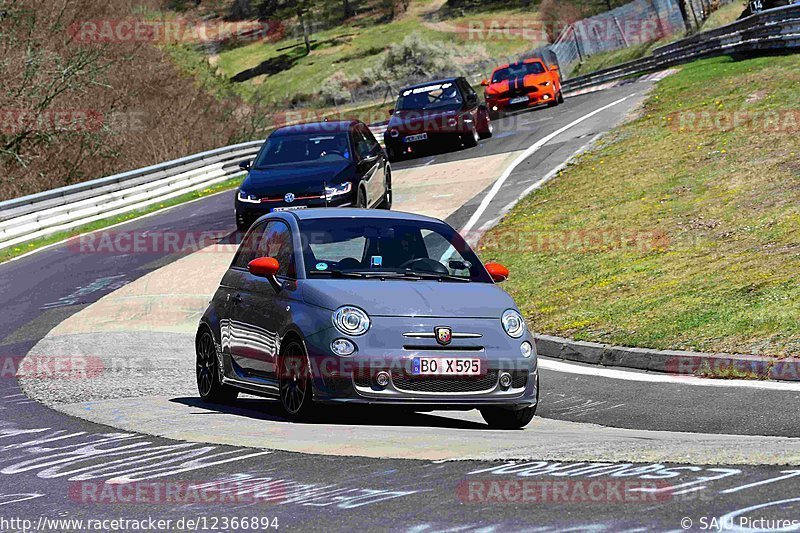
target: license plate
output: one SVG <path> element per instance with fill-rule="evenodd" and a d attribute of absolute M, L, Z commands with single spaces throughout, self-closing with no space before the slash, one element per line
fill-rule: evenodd
<path fill-rule="evenodd" d="M 290 206 L 286 207 L 282 207 L 274 208 L 270 211 L 272 212 L 276 212 L 289 211 L 296 210 L 305 209 L 308 207 L 306 206 Z"/>
<path fill-rule="evenodd" d="M 480 375 L 481 371 L 481 366 L 480 359 L 462 358 L 426 358 L 418 357 L 413 359 L 412 370 L 412 375 L 450 375 L 457 376 L 461 375 L 465 376 Z"/>
<path fill-rule="evenodd" d="M 508 104 L 515 104 L 519 103 L 526 102 L 529 100 L 529 96 L 519 96 L 521 97 L 516 97 L 511 99 Z"/>
<path fill-rule="evenodd" d="M 425 140 L 428 138 L 426 133 L 422 133 L 420 134 L 412 135 L 404 137 L 403 141 L 407 143 Z"/>

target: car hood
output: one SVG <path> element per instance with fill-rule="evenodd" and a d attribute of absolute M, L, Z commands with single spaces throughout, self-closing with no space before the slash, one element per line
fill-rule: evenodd
<path fill-rule="evenodd" d="M 248 193 L 262 196 L 281 196 L 290 192 L 298 196 L 309 194 L 321 195 L 323 191 L 323 183 L 330 185 L 346 182 L 352 179 L 355 167 L 351 161 L 342 160 L 333 162 L 286 165 L 279 165 L 251 169 L 240 188 Z"/>
<path fill-rule="evenodd" d="M 551 80 L 549 73 L 542 73 L 540 74 L 530 74 L 525 76 L 490 84 L 486 89 L 486 94 L 491 95 L 502 94 L 510 91 L 524 89 L 522 88 L 528 87 L 537 86 Z"/>
<path fill-rule="evenodd" d="M 452 282 L 360 279 L 305 280 L 301 288 L 305 303 L 332 310 L 344 305 L 355 305 L 373 316 L 464 318 L 499 318 L 507 308 L 517 309 L 514 301 L 504 290 L 493 284 Z"/>

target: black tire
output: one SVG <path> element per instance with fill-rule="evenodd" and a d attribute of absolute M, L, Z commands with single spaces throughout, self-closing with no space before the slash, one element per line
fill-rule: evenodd
<path fill-rule="evenodd" d="M 308 420 L 315 414 L 311 374 L 309 370 L 307 357 L 304 347 L 299 341 L 291 339 L 282 348 L 279 363 L 279 393 L 281 405 L 285 413 L 289 418 L 297 420 Z"/>
<path fill-rule="evenodd" d="M 367 200 L 364 191 L 360 187 L 357 194 L 357 198 L 355 207 L 357 208 L 361 208 L 365 209 L 368 207 L 367 204 Z"/>
<path fill-rule="evenodd" d="M 482 416 L 491 429 L 503 429 L 507 430 L 516 429 L 520 429 L 526 426 L 534 417 L 539 404 L 540 388 L 538 374 L 536 380 L 536 403 L 534 406 L 521 409 L 517 409 L 500 407 L 491 407 L 481 408 L 480 411 Z"/>
<path fill-rule="evenodd" d="M 559 104 L 563 104 L 564 102 L 563 92 L 561 91 L 559 91 L 557 98 L 557 100 Z"/>
<path fill-rule="evenodd" d="M 210 331 L 204 328 L 196 340 L 196 376 L 198 391 L 202 400 L 211 403 L 231 403 L 236 400 L 239 391 L 221 383 L 221 374 L 214 340 Z"/>
<path fill-rule="evenodd" d="M 519 409 L 515 409 L 499 407 L 491 407 L 481 408 L 480 411 L 482 416 L 490 428 L 507 430 L 514 429 L 520 429 L 526 426 L 534 417 L 536 410 L 536 406 Z"/>
<path fill-rule="evenodd" d="M 472 125 L 470 131 L 463 135 L 461 139 L 462 143 L 465 148 L 472 148 L 478 145 L 480 137 L 474 125 Z"/>
<path fill-rule="evenodd" d="M 393 148 L 387 147 L 386 154 L 387 152 L 387 157 L 388 161 L 393 163 L 401 161 L 404 159 L 403 155 Z"/>
<path fill-rule="evenodd" d="M 391 170 L 387 167 L 386 188 L 384 193 L 384 197 L 379 207 L 380 209 L 387 210 L 391 210 L 393 200 L 392 191 Z"/>
<path fill-rule="evenodd" d="M 235 217 L 237 230 L 241 233 L 245 233 L 249 229 L 250 225 L 246 219 L 241 215 L 237 212 Z"/>
<path fill-rule="evenodd" d="M 485 132 L 481 132 L 480 134 L 480 138 L 483 139 L 487 139 L 492 137 L 493 133 L 493 125 L 490 118 L 488 122 L 487 130 Z"/>
<path fill-rule="evenodd" d="M 499 111 L 493 111 L 489 110 L 489 116 L 490 120 L 498 120 L 502 118 L 503 114 Z"/>

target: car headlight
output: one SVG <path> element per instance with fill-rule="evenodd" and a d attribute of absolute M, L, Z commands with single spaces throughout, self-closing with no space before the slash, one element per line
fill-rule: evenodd
<path fill-rule="evenodd" d="M 356 348 L 354 344 L 350 340 L 344 339 L 335 339 L 331 344 L 331 350 L 337 355 L 345 357 L 351 355 L 355 352 Z"/>
<path fill-rule="evenodd" d="M 347 182 L 334 186 L 325 188 L 325 193 L 328 199 L 335 197 L 341 196 L 351 192 L 352 188 L 352 182 Z"/>
<path fill-rule="evenodd" d="M 240 190 L 238 196 L 239 200 L 243 202 L 252 203 L 260 203 L 260 199 L 257 195 L 249 194 L 243 190 Z"/>
<path fill-rule="evenodd" d="M 333 323 L 338 330 L 346 335 L 357 336 L 362 335 L 367 332 L 370 326 L 370 320 L 367 314 L 362 310 L 356 307 L 350 306 L 342 306 L 333 313 L 332 318 Z"/>
<path fill-rule="evenodd" d="M 501 321 L 504 329 L 507 334 L 513 338 L 519 338 L 525 333 L 525 322 L 521 315 L 516 310 L 509 309 L 503 313 Z"/>
<path fill-rule="evenodd" d="M 551 82 L 550 81 L 546 81 L 540 84 L 540 85 L 545 87 L 549 87 L 551 84 Z"/>
<path fill-rule="evenodd" d="M 396 129 L 391 129 L 389 132 L 390 136 L 393 138 L 397 138 L 399 135 L 399 131 Z"/>

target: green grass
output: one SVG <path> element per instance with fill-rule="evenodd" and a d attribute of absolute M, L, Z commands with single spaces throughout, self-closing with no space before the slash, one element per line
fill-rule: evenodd
<path fill-rule="evenodd" d="M 237 187 L 241 184 L 242 176 L 238 176 L 200 190 L 194 191 L 147 207 L 97 221 L 20 244 L 16 246 L 0 249 L 0 263 L 4 262 L 43 247 L 63 241 L 72 237 L 106 228 L 113 225 L 129 221 L 160 210 Z"/>
<path fill-rule="evenodd" d="M 512 276 L 506 286 L 519 304 L 534 331 L 586 340 L 644 347 L 775 355 L 800 354 L 800 206 L 800 146 L 797 142 L 797 111 L 800 107 L 800 55 L 734 61 L 728 56 L 695 62 L 658 84 L 638 118 L 609 134 L 598 148 L 582 156 L 550 185 L 522 200 L 481 243 L 484 260 L 499 260 L 511 268 Z M 780 115 L 786 128 L 741 127 L 727 130 L 681 128 L 681 112 L 727 113 L 733 111 L 795 113 Z"/>

